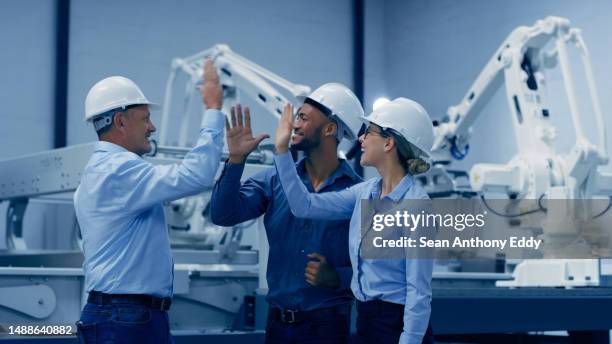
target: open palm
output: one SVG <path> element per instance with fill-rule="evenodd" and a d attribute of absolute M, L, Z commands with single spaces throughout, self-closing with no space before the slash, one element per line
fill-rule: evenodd
<path fill-rule="evenodd" d="M 277 126 L 276 133 L 275 146 L 277 153 L 281 154 L 287 152 L 293 129 L 293 106 L 291 103 L 287 103 L 283 109 L 283 113 L 279 121 Z"/>
<path fill-rule="evenodd" d="M 269 134 L 261 134 L 254 138 L 251 127 L 250 112 L 249 107 L 245 107 L 244 112 L 244 119 L 241 104 L 238 105 L 231 108 L 231 126 L 226 119 L 226 137 L 230 158 L 230 162 L 237 163 L 242 163 L 246 158 L 259 144 L 264 139 L 269 138 Z"/>

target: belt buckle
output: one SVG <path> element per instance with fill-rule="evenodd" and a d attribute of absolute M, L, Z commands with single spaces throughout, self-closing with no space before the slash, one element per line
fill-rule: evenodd
<path fill-rule="evenodd" d="M 161 299 L 160 310 L 164 311 L 169 310 L 169 309 L 171 305 L 171 298 L 163 298 Z M 167 305 L 167 309 L 166 307 Z"/>
<path fill-rule="evenodd" d="M 283 322 L 290 323 L 296 323 L 295 314 L 298 311 L 290 310 L 284 310 L 282 311 L 281 312 L 281 319 Z M 290 315 L 289 319 L 287 319 L 287 314 L 291 314 Z"/>

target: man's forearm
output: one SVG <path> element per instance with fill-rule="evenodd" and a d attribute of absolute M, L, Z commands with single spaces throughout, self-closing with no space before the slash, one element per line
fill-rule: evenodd
<path fill-rule="evenodd" d="M 240 202 L 240 189 L 241 185 L 240 181 L 244 168 L 244 164 L 233 164 L 227 161 L 220 176 L 214 187 L 211 199 L 211 218 L 214 224 L 225 226 L 231 226 L 240 223 L 240 214 L 237 206 Z"/>

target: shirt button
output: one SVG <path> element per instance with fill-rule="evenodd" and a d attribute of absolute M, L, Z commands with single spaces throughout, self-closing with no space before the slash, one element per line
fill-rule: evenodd
<path fill-rule="evenodd" d="M 304 250 L 299 251 L 302 253 L 303 253 L 306 251 Z"/>

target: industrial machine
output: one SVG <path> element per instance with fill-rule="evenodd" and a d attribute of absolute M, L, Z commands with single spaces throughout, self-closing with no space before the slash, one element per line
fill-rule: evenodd
<path fill-rule="evenodd" d="M 419 178 L 433 197 L 456 195 L 468 197 L 500 195 L 517 200 L 516 210 L 522 209 L 520 201 L 579 200 L 612 193 L 612 176 L 599 170 L 608 161 L 605 130 L 587 50 L 579 32 L 564 18 L 549 17 L 530 27 L 520 27 L 514 30 L 490 59 L 460 104 L 449 108 L 447 119 L 435 126 L 434 166 L 429 173 Z M 612 294 L 604 287 L 609 270 L 606 260 L 541 259 L 517 261 L 513 273 L 434 272 L 432 324 L 437 335 L 520 332 L 550 330 L 600 330 L 612 327 L 607 317 L 600 317 L 595 310 L 612 307 Z M 71 203 L 82 170 L 93 150 L 93 144 L 89 143 L 34 154 L 0 162 L 0 201 L 8 201 L 6 245 L 10 250 L 0 253 L 0 324 L 74 324 L 84 303 L 82 263 L 77 226 L 71 251 L 31 250 L 23 239 L 23 220 L 28 204 L 34 201 Z M 166 207 L 175 263 L 174 300 L 170 315 L 174 335 L 221 336 L 236 329 L 242 342 L 253 342 L 262 319 L 254 319 L 254 314 L 261 314 L 253 296 L 265 294 L 265 271 L 267 252 L 264 232 L 259 228 L 259 239 L 246 239 L 247 233 L 255 232 L 260 223 L 253 222 L 230 228 L 214 226 L 204 217 L 210 195 L 204 194 L 171 202 Z M 224 106 L 229 107 L 244 95 L 277 117 L 286 101 L 297 103 L 297 96 L 310 93 L 307 86 L 293 84 L 233 52 L 225 45 L 217 45 L 190 57 L 173 59 L 167 83 L 158 141 L 148 159 L 159 164 L 177 162 L 189 149 L 191 119 L 202 115 L 202 107 L 193 98 L 201 78 L 204 58 L 215 59 L 225 93 Z M 506 86 L 518 151 L 512 160 L 502 165 L 476 164 L 469 173 L 452 169 L 451 161 L 462 159 L 467 153 L 472 127 L 485 104 L 502 85 Z M 568 154 L 558 154 L 555 149 L 555 131 L 545 97 L 546 80 L 544 71 L 560 64 L 576 139 L 574 147 Z M 542 226 L 545 239 L 550 244 L 549 257 L 555 257 L 568 241 L 576 241 L 582 234 L 575 203 L 569 202 L 562 208 L 549 207 L 541 215 L 549 221 Z M 579 107 L 567 49 L 573 43 L 582 57 L 593 112 L 598 128 L 596 144 L 583 131 L 584 116 Z M 261 148 L 249 156 L 245 177 L 269 165 L 272 160 L 272 152 Z M 187 76 L 182 99 L 175 105 L 174 85 L 183 76 Z M 502 288 L 501 286 L 520 287 L 586 287 L 573 289 Z"/>
<path fill-rule="evenodd" d="M 280 118 L 284 104 L 291 101 L 298 107 L 297 97 L 310 94 L 310 87 L 292 83 L 232 51 L 227 45 L 218 44 L 186 58 L 174 58 L 171 64 L 171 71 L 166 84 L 159 137 L 159 142 L 152 154 L 157 156 L 174 158 L 179 157 L 186 151 L 177 150 L 174 146 L 184 147 L 189 144 L 189 135 L 194 133 L 189 130 L 191 121 L 195 117 L 198 121 L 204 110 L 200 105 L 198 88 L 201 84 L 205 58 L 214 60 L 224 92 L 224 113 L 229 113 L 230 108 L 241 100 L 250 99 L 273 116 Z M 173 234 L 172 239 L 175 246 L 193 246 L 199 243 L 206 245 L 218 245 L 219 241 L 229 244 L 240 240 L 244 228 L 252 226 L 255 221 L 231 228 L 222 230 L 210 223 L 203 223 L 207 218 L 198 215 L 205 212 L 210 197 L 209 193 L 195 197 L 190 197 L 175 201 L 168 207 L 167 218 Z M 177 110 L 173 112 L 175 85 L 180 74 L 186 75 L 185 92 Z M 261 164 L 272 164 L 272 152 L 264 149 L 254 153 Z M 180 123 L 180 128 L 174 128 L 179 132 L 172 136 L 172 122 Z M 192 107 L 194 93 L 197 105 Z M 224 237 L 233 238 L 225 241 Z"/>
<path fill-rule="evenodd" d="M 583 227 L 599 210 L 587 208 L 594 197 L 612 195 L 612 174 L 599 170 L 608 163 L 605 123 L 600 106 L 588 51 L 579 29 L 571 27 L 569 20 L 557 17 L 548 17 L 529 27 L 517 27 L 503 42 L 486 64 L 459 104 L 449 107 L 446 119 L 435 126 L 436 139 L 434 145 L 434 168 L 431 174 L 422 179 L 433 195 L 445 196 L 454 193 L 496 197 L 505 196 L 515 202 L 514 219 L 527 214 L 523 208 L 543 212 L 543 222 L 524 226 L 542 228 L 545 248 L 544 259 L 519 261 L 511 281 L 500 281 L 497 285 L 520 287 L 537 286 L 564 287 L 605 285 L 609 270 L 607 261 L 598 259 L 553 259 L 570 257 L 570 249 L 575 257 L 590 257 L 590 247 L 584 243 Z M 449 165 L 452 160 L 462 160 L 468 153 L 473 124 L 481 114 L 484 106 L 504 84 L 518 151 L 507 164 L 476 163 L 468 174 L 452 170 Z M 559 64 L 566 97 L 551 99 L 556 102 L 567 100 L 575 136 L 574 146 L 568 153 L 560 154 L 556 149 L 556 129 L 550 117 L 562 115 L 551 112 L 547 92 L 546 72 Z M 583 63 L 591 113 L 579 107 L 579 98 L 568 49 L 571 45 L 576 49 Z M 587 135 L 583 124 L 594 120 L 597 126 L 596 141 Z"/>
<path fill-rule="evenodd" d="M 23 222 L 28 204 L 32 201 L 72 204 L 72 194 L 78 186 L 82 170 L 93 152 L 93 142 L 33 154 L 0 162 L 0 201 L 9 202 L 7 214 L 6 251 L 0 252 L 0 325 L 73 325 L 78 318 L 85 299 L 78 224 L 75 220 L 73 250 L 29 250 L 23 236 Z M 243 229 L 250 226 L 256 233 L 257 221 L 229 228 L 214 226 L 207 218 L 207 207 L 210 195 L 205 192 L 199 195 L 170 202 L 165 205 L 171 236 L 175 264 L 174 281 L 174 302 L 170 311 L 171 327 L 174 334 L 221 335 L 233 330 L 242 331 L 246 337 L 255 329 L 255 291 L 265 289 L 265 270 L 267 255 L 265 235 L 260 235 L 260 239 L 243 240 Z M 145 158 L 156 164 L 175 163 L 187 153 L 190 110 L 196 109 L 198 118 L 203 114 L 202 105 L 189 108 L 189 101 L 201 82 L 204 58 L 215 60 L 224 92 L 224 106 L 229 107 L 244 95 L 251 98 L 273 115 L 279 116 L 283 106 L 287 101 L 297 102 L 296 97 L 310 93 L 310 87 L 291 83 L 235 53 L 227 45 L 217 45 L 192 56 L 173 60 L 166 90 L 159 143 L 154 143 L 154 150 Z M 187 75 L 184 107 L 180 117 L 181 128 L 178 136 L 172 135 L 168 122 L 177 115 L 171 111 L 175 79 L 180 72 Z M 245 178 L 272 164 L 271 150 L 261 149 L 249 155 L 245 172 Z M 227 160 L 227 153 L 223 153 L 222 161 Z M 278 87 L 286 91 L 285 95 L 279 92 Z"/>

